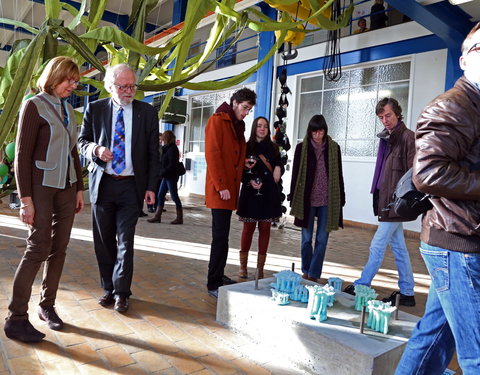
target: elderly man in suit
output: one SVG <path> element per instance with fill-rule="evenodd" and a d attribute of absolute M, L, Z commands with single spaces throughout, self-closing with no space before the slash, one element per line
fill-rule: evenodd
<path fill-rule="evenodd" d="M 153 107 L 146 103 L 134 100 L 136 88 L 136 74 L 126 63 L 107 68 L 105 79 L 105 89 L 111 94 L 111 98 L 101 99 L 91 103 L 87 106 L 79 139 L 80 150 L 83 156 L 89 160 L 89 186 L 92 210 L 94 244 L 104 295 L 98 300 L 99 304 L 105 307 L 115 303 L 115 310 L 122 313 L 128 311 L 128 299 L 131 294 L 131 285 L 133 273 L 133 247 L 135 228 L 144 200 L 149 204 L 154 204 L 158 175 L 158 116 Z"/>

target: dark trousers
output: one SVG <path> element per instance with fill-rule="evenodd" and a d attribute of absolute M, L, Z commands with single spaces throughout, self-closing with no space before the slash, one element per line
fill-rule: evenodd
<path fill-rule="evenodd" d="M 176 178 L 163 178 L 160 185 L 158 192 L 157 197 L 158 206 L 163 207 L 165 203 L 165 197 L 168 191 L 170 192 L 170 196 L 175 204 L 177 209 L 181 209 L 182 205 L 180 199 L 178 195 L 178 189 L 177 185 L 178 181 L 178 177 Z"/>
<path fill-rule="evenodd" d="M 212 217 L 212 238 L 210 258 L 208 269 L 208 277 L 207 288 L 210 290 L 214 290 L 223 285 L 222 279 L 228 255 L 229 243 L 229 235 L 232 212 L 231 210 L 221 209 L 211 209 Z"/>
<path fill-rule="evenodd" d="M 100 183 L 97 201 L 92 207 L 92 225 L 95 251 L 100 272 L 101 284 L 104 290 L 119 295 L 127 297 L 131 295 L 131 286 L 133 274 L 134 239 L 136 223 L 143 205 L 138 200 L 136 193 L 136 186 L 134 177 L 118 180 L 104 174 Z"/>
<path fill-rule="evenodd" d="M 60 279 L 63 269 L 68 244 L 75 214 L 76 198 L 76 189 L 72 187 L 61 189 L 34 185 L 32 189 L 32 198 L 35 210 L 34 223 L 29 228 L 29 233 L 26 240 L 27 244 L 26 250 L 15 273 L 13 284 L 13 293 L 11 302 L 9 306 L 9 319 L 28 319 L 28 304 L 31 294 L 32 286 L 41 264 L 45 261 L 43 275 L 40 300 L 39 306 L 46 308 L 54 306 Z"/>

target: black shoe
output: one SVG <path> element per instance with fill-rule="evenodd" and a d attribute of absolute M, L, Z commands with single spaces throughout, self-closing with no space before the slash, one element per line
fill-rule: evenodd
<path fill-rule="evenodd" d="M 20 320 L 16 320 L 6 319 L 4 327 L 4 331 L 7 337 L 11 339 L 15 339 L 21 341 L 29 343 L 30 342 L 38 342 L 42 340 L 46 335 L 35 329 L 31 324 L 28 319 Z"/>
<path fill-rule="evenodd" d="M 111 291 L 107 291 L 101 298 L 99 298 L 98 302 L 101 306 L 106 307 L 111 305 L 115 302 L 114 297 L 114 296 Z"/>
<path fill-rule="evenodd" d="M 223 285 L 231 285 L 236 283 L 238 283 L 225 275 L 222 276 L 222 281 Z"/>
<path fill-rule="evenodd" d="M 210 290 L 209 288 L 208 293 L 209 295 L 217 299 L 218 299 L 218 289 L 216 289 Z"/>
<path fill-rule="evenodd" d="M 349 285 L 347 285 L 343 290 L 343 292 L 348 294 L 356 296 L 355 295 L 355 288 L 353 284 Z"/>
<path fill-rule="evenodd" d="M 149 213 L 154 213 L 156 209 L 157 208 L 153 208 L 155 207 L 149 205 L 147 209 Z"/>
<path fill-rule="evenodd" d="M 142 210 L 139 215 L 139 217 L 145 217 L 149 215 L 147 214 Z"/>
<path fill-rule="evenodd" d="M 414 296 L 409 296 L 399 293 L 401 292 L 396 291 L 392 293 L 390 297 L 383 298 L 381 301 L 385 303 L 390 302 L 392 306 L 395 306 L 396 298 L 397 295 L 400 294 L 399 304 L 405 306 L 407 306 L 412 307 L 416 305 L 416 302 Z"/>
<path fill-rule="evenodd" d="M 64 324 L 62 320 L 58 315 L 55 310 L 53 306 L 52 307 L 46 308 L 39 307 L 38 314 L 39 318 L 47 323 L 48 327 L 53 330 L 61 330 L 64 326 Z"/>
<path fill-rule="evenodd" d="M 115 299 L 115 305 L 114 307 L 115 311 L 122 313 L 128 312 L 127 311 L 129 306 L 128 302 L 128 298 L 124 296 L 116 296 Z"/>

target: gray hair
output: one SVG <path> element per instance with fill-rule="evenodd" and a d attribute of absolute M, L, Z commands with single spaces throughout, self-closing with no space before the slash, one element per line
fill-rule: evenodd
<path fill-rule="evenodd" d="M 107 92 L 111 93 L 113 89 L 111 89 L 115 82 L 116 77 L 122 72 L 126 70 L 130 71 L 134 74 L 135 78 L 135 83 L 137 83 L 137 79 L 138 79 L 136 71 L 129 65 L 125 63 L 121 63 L 114 66 L 108 66 L 105 73 L 104 82 L 104 86 Z"/>

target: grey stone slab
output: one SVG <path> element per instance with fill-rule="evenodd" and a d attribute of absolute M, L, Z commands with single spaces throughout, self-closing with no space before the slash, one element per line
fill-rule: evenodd
<path fill-rule="evenodd" d="M 354 296 L 339 292 L 334 306 L 328 309 L 328 320 L 321 322 L 309 319 L 305 303 L 295 302 L 283 306 L 277 305 L 271 298 L 270 284 L 276 279 L 270 278 L 259 281 L 259 290 L 255 290 L 253 281 L 220 287 L 217 308 L 217 321 L 234 330 L 249 337 L 254 343 L 262 345 L 265 349 L 277 353 L 280 358 L 288 357 L 294 366 L 312 374 L 345 375 L 388 375 L 393 373 L 414 327 L 418 317 L 399 311 L 399 319 L 390 321 L 389 334 L 385 335 L 366 328 L 364 335 L 359 333 L 360 313 L 354 310 Z M 304 280 L 305 284 L 315 284 Z"/>

